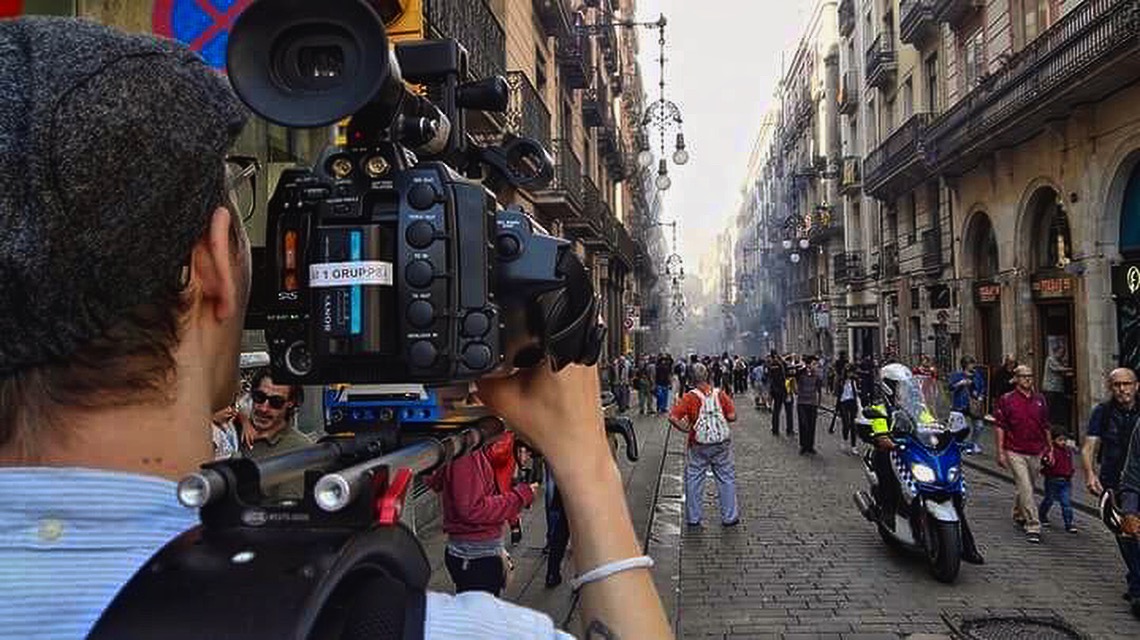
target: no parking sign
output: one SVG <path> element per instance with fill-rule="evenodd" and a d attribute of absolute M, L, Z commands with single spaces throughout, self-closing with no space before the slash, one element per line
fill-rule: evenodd
<path fill-rule="evenodd" d="M 152 22 L 153 32 L 182 42 L 201 55 L 212 68 L 219 71 L 225 70 L 227 40 L 233 23 L 241 13 L 254 0 L 155 0 L 153 5 Z"/>

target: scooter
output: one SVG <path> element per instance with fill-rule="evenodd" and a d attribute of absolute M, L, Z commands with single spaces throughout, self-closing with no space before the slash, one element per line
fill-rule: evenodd
<path fill-rule="evenodd" d="M 934 421 L 924 406 L 906 406 L 913 403 L 902 402 L 899 406 L 889 407 L 887 416 L 874 407 L 866 408 L 856 426 L 861 439 L 872 446 L 863 459 L 865 473 L 872 491 L 857 491 L 854 495 L 855 504 L 865 518 L 875 524 L 884 542 L 892 548 L 921 552 L 925 557 L 932 575 L 941 582 L 951 583 L 958 577 L 963 551 L 963 528 L 958 514 L 964 491 L 961 463 L 962 446 L 969 433 L 967 422 L 961 414 L 952 414 L 946 425 Z M 887 419 L 890 425 L 889 437 L 894 446 L 889 452 L 892 470 L 897 481 L 895 487 L 880 487 L 874 464 L 875 444 L 870 422 L 875 419 Z M 881 499 L 893 499 L 896 506 L 894 515 L 881 508 Z M 882 496 L 885 491 L 894 491 L 894 496 Z"/>

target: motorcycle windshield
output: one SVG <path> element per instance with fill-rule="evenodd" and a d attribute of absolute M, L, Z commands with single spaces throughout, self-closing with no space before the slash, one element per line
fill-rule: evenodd
<path fill-rule="evenodd" d="M 898 390 L 898 409 L 905 413 L 917 427 L 939 429 L 945 422 L 944 418 L 948 416 L 950 404 L 948 398 L 948 393 L 944 386 L 937 380 L 931 377 L 918 375 L 900 384 Z"/>

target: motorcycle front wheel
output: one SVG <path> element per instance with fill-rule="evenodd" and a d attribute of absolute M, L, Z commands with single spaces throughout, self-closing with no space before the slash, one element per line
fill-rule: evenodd
<path fill-rule="evenodd" d="M 960 526 L 958 522 L 943 522 L 927 517 L 926 522 L 925 539 L 926 556 L 931 573 L 939 581 L 945 583 L 951 583 L 955 581 L 959 573 L 961 562 L 961 552 L 962 546 Z"/>

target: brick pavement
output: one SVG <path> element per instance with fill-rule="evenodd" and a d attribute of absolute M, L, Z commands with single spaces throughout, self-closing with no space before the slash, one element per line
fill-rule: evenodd
<path fill-rule="evenodd" d="M 725 530 L 716 522 L 682 535 L 678 635 L 684 638 L 891 638 L 922 633 L 947 634 L 941 615 L 1009 614 L 1058 615 L 1093 638 L 1140 637 L 1140 622 L 1132 618 L 1120 596 L 1123 590 L 1123 569 L 1113 540 L 1098 522 L 1077 512 L 1078 535 L 1046 530 L 1043 545 L 1029 546 L 1009 520 L 1011 485 L 977 472 L 967 474 L 970 492 L 969 517 L 988 564 L 982 567 L 964 565 L 956 585 L 941 585 L 929 575 L 923 560 L 891 551 L 855 509 L 850 495 L 864 484 L 858 458 L 840 452 L 838 437 L 826 434 L 827 421 L 820 418 L 819 457 L 801 458 L 792 439 L 770 436 L 767 414 L 742 406 L 735 441 L 742 525 Z M 712 482 L 706 487 L 706 516 L 716 513 Z"/>

